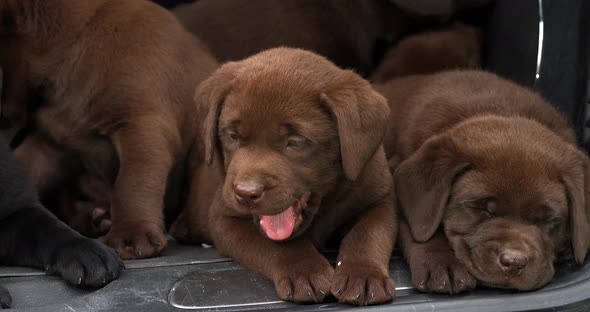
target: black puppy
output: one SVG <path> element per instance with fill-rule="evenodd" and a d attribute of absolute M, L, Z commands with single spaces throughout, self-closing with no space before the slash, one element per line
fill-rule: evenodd
<path fill-rule="evenodd" d="M 95 287 L 103 286 L 118 277 L 123 266 L 122 262 L 114 250 L 96 240 L 87 238 L 79 234 L 60 221 L 40 203 L 38 196 L 27 175 L 13 157 L 4 136 L 0 136 L 0 265 L 28 266 L 45 269 L 49 273 L 61 275 L 66 281 L 76 285 Z M 11 298 L 7 290 L 0 286 L 0 304 L 3 309 L 11 305 Z M 0 88 L 2 84 L 2 77 L 0 72 Z"/>

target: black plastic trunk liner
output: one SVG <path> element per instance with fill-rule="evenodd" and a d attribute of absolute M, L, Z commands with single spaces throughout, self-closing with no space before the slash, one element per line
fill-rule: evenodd
<path fill-rule="evenodd" d="M 314 305 L 301 305 L 280 301 L 276 295 L 272 283 L 264 278 L 217 254 L 214 249 L 195 246 L 173 245 L 159 258 L 126 262 L 127 268 L 119 279 L 99 290 L 80 289 L 70 286 L 56 276 L 46 276 L 43 272 L 25 268 L 3 268 L 0 272 L 0 281 L 12 294 L 16 311 L 178 311 L 182 309 L 205 311 L 286 310 L 293 311 L 331 311 L 353 308 L 333 302 Z M 519 292 L 481 288 L 465 294 L 453 296 L 419 293 L 412 289 L 410 275 L 405 263 L 397 256 L 393 258 L 390 269 L 397 288 L 397 299 L 390 304 L 359 308 L 355 310 L 390 311 L 509 311 L 550 310 L 590 311 L 590 262 L 579 268 L 568 254 L 557 266 L 555 279 L 543 289 L 533 292 Z"/>

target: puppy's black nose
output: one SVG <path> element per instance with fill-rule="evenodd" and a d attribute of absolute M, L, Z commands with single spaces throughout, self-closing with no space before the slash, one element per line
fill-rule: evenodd
<path fill-rule="evenodd" d="M 512 272 L 518 272 L 524 268 L 528 264 L 528 259 L 526 255 L 522 252 L 517 250 L 505 250 L 500 254 L 499 259 L 500 264 L 504 270 Z"/>
<path fill-rule="evenodd" d="M 258 183 L 254 182 L 239 182 L 234 185 L 234 192 L 237 199 L 240 204 L 248 206 L 253 206 L 262 196 L 264 192 L 264 186 Z"/>

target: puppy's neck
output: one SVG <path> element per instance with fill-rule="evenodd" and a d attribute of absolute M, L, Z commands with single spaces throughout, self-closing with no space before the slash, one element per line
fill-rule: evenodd
<path fill-rule="evenodd" d="M 85 1 L 57 0 L 6 0 L 5 4 L 0 5 L 1 22 L 0 27 L 0 34 L 7 35 L 18 38 L 40 48 L 47 48 L 64 38 L 71 38 L 81 31 L 107 0 Z"/>

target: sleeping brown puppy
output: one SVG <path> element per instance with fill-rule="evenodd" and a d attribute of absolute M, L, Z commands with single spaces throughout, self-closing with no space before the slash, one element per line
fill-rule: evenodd
<path fill-rule="evenodd" d="M 216 67 L 216 62 L 193 36 L 186 32 L 172 15 L 158 5 L 142 0 L 97 0 L 81 1 L 59 0 L 0 0 L 0 63 L 7 78 L 7 88 L 3 94 L 2 114 L 24 126 L 33 126 L 37 130 L 17 148 L 15 155 L 27 169 L 43 194 L 57 188 L 72 174 L 71 162 L 78 162 L 85 173 L 100 180 L 111 188 L 111 229 L 102 239 L 126 259 L 156 256 L 166 245 L 162 212 L 163 200 L 170 173 L 181 166 L 188 149 L 194 142 L 197 130 L 196 111 L 191 99 L 195 86 Z"/>
<path fill-rule="evenodd" d="M 182 239 L 194 241 L 212 241 L 220 253 L 229 256 L 272 280 L 281 299 L 299 302 L 320 302 L 331 293 L 342 302 L 361 305 L 382 303 L 393 299 L 395 291 L 394 285 L 388 274 L 389 261 L 397 231 L 397 225 L 392 194 L 392 180 L 381 144 L 389 112 L 385 99 L 373 90 L 367 81 L 350 71 L 340 69 L 321 56 L 299 49 L 278 48 L 263 52 L 242 61 L 225 64 L 197 89 L 196 100 L 201 107 L 210 110 L 205 122 L 204 145 L 200 153 L 210 165 L 198 168 L 194 176 L 184 225 L 176 224 L 172 232 Z M 318 251 L 335 232 L 344 233 L 340 246 L 336 270 Z M 196 155 L 197 164 L 203 163 Z"/>
<path fill-rule="evenodd" d="M 404 219 L 400 227 L 402 250 L 409 263 L 414 287 L 427 292 L 457 293 L 475 287 L 477 283 L 488 286 L 524 290 L 537 289 L 549 282 L 553 276 L 555 255 L 571 242 L 577 263 L 583 263 L 590 244 L 589 210 L 590 204 L 590 166 L 587 155 L 577 148 L 574 133 L 568 124 L 553 107 L 532 91 L 489 73 L 481 71 L 450 71 L 429 75 L 418 75 L 396 79 L 376 87 L 389 101 L 391 109 L 391 125 L 384 144 L 393 168 L 397 196 Z"/>

